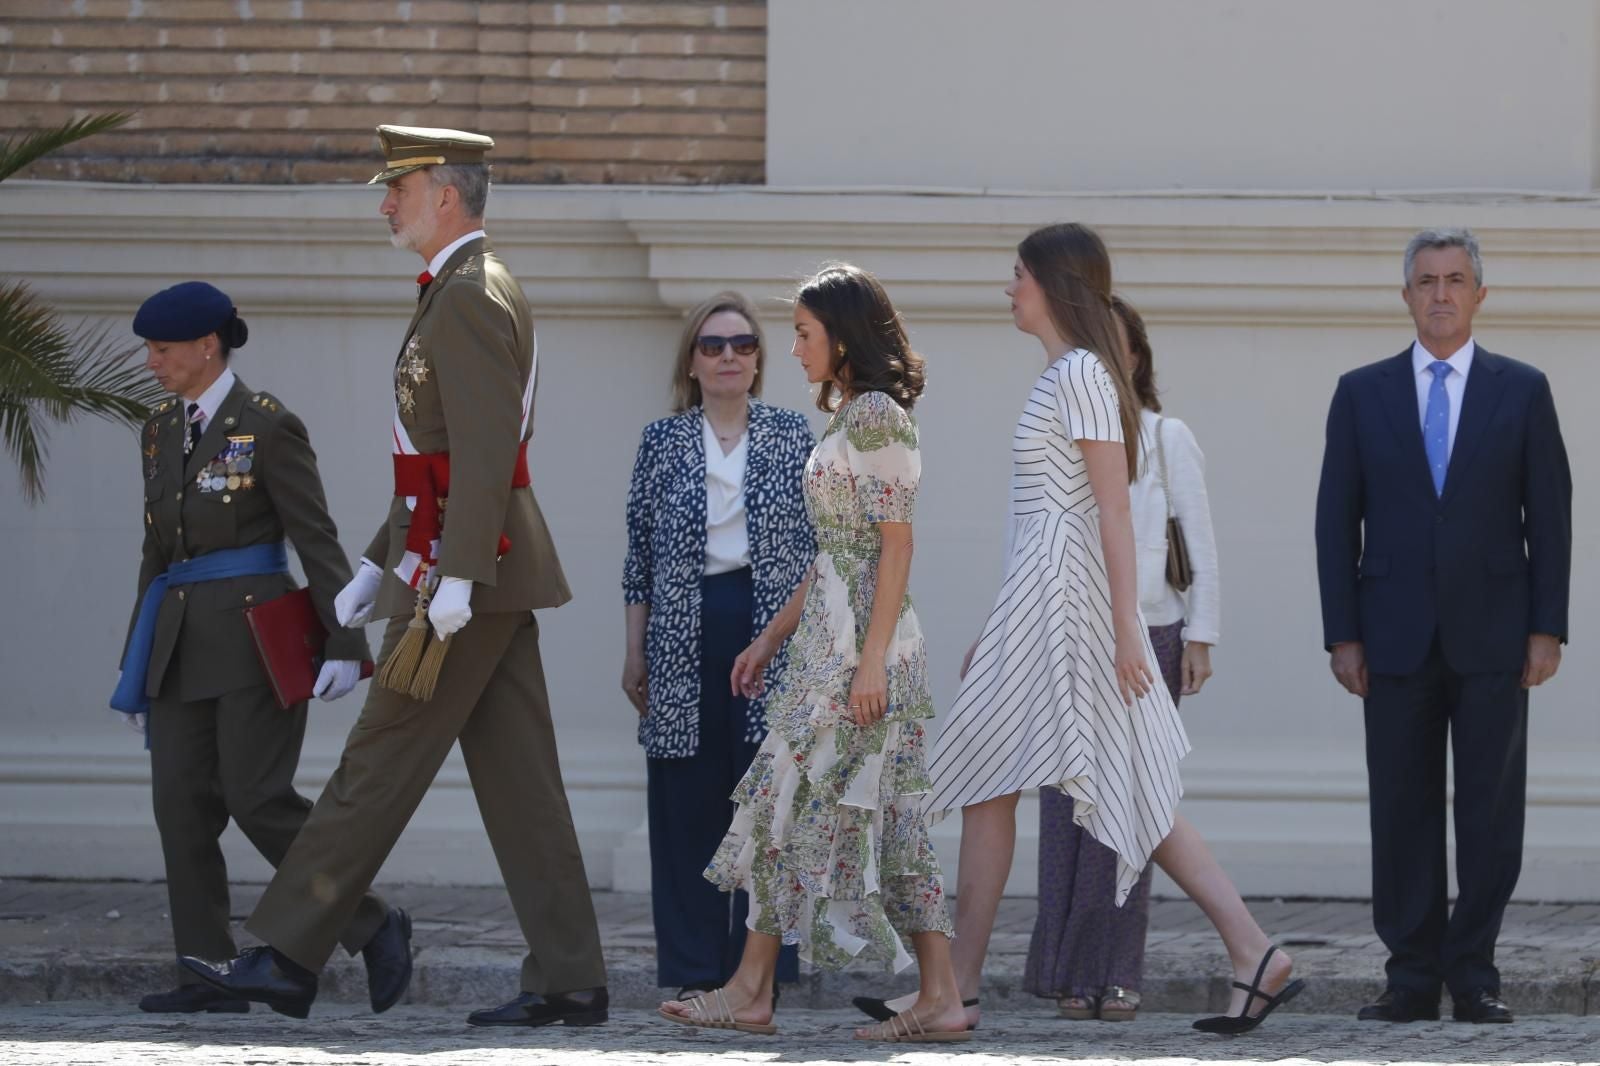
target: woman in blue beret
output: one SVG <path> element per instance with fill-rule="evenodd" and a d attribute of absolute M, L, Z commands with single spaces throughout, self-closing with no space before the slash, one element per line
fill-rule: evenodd
<path fill-rule="evenodd" d="M 151 759 L 154 813 L 163 849 L 176 954 L 225 959 L 237 953 L 230 931 L 227 874 L 218 839 L 231 818 L 274 867 L 283 858 L 312 805 L 292 787 L 306 724 L 306 703 L 281 708 L 261 664 L 243 612 L 296 588 L 288 573 L 286 541 L 292 542 L 307 578 L 313 603 L 329 634 L 314 693 L 328 701 L 351 691 L 369 651 L 363 631 L 335 624 L 334 597 L 351 578 L 304 425 L 273 396 L 247 387 L 230 367 L 230 354 L 247 342 L 248 330 L 227 295 L 205 282 L 190 281 L 165 290 L 145 300 L 134 320 L 133 331 L 147 342 L 147 368 L 172 398 L 159 403 L 139 434 L 143 479 L 143 551 L 134 610 L 113 705 L 146 737 Z M 409 978 L 410 958 L 393 950 L 409 935 L 405 916 L 368 894 L 344 932 L 345 947 L 366 954 L 375 1010 L 389 1006 Z M 180 970 L 178 988 L 145 996 L 139 1006 L 149 1012 L 245 1011 L 248 1004 L 227 998 Z"/>
<path fill-rule="evenodd" d="M 765 351 L 756 310 L 739 292 L 721 292 L 691 310 L 677 347 L 673 384 L 674 414 L 644 427 L 627 502 L 628 550 L 623 573 L 626 633 L 622 688 L 639 715 L 639 737 L 647 759 L 649 837 L 659 986 L 679 988 L 678 999 L 720 987 L 734 971 L 742 954 L 748 901 L 741 891 L 730 898 L 702 875 L 733 818 L 732 794 L 766 735 L 765 699 L 736 697 L 729 683 L 734 659 L 767 624 L 796 589 L 816 553 L 802 489 L 805 462 L 815 441 L 804 415 L 759 401 Z M 779 960 L 777 980 L 798 980 L 797 952 L 790 947 Z"/>

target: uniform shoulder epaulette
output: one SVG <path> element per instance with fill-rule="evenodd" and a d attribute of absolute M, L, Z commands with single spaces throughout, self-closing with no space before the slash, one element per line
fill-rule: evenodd
<path fill-rule="evenodd" d="M 152 421 L 170 411 L 176 407 L 177 401 L 170 397 L 159 402 L 152 407 L 146 421 Z"/>
<path fill-rule="evenodd" d="M 251 405 L 271 414 L 276 414 L 282 410 L 283 406 L 279 400 L 268 392 L 258 392 L 252 395 L 249 401 Z"/>

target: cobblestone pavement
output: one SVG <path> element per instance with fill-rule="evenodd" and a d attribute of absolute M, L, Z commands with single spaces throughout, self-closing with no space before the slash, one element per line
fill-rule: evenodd
<path fill-rule="evenodd" d="M 850 1039 L 855 1019 L 843 1012 L 799 1011 L 780 1013 L 781 1035 L 768 1038 L 669 1027 L 644 1010 L 614 1011 L 610 1025 L 587 1029 L 481 1030 L 465 1027 L 459 1009 L 402 1006 L 379 1019 L 349 1006 L 319 1008 L 310 1021 L 296 1022 L 257 1008 L 251 1014 L 159 1019 L 105 1003 L 74 1003 L 0 1008 L 0 1066 L 72 1063 L 86 1066 L 306 1066 L 357 1062 L 363 1066 L 493 1066 L 500 1063 L 522 1066 L 634 1066 L 657 1063 L 906 1063 L 921 1066 L 1051 1062 L 1134 1063 L 1497 1064 L 1594 1063 L 1600 1046 L 1600 1018 L 1540 1017 L 1497 1028 L 1445 1023 L 1386 1026 L 1304 1016 L 1275 1017 L 1254 1034 L 1235 1039 L 1202 1036 L 1189 1029 L 1189 1016 L 1145 1015 L 1132 1025 L 1059 1021 L 1043 1013 L 992 1013 L 970 1045 L 920 1047 L 865 1045 Z"/>
<path fill-rule="evenodd" d="M 50 1001 L 130 999 L 172 981 L 172 953 L 165 886 L 157 883 L 12 880 L 0 881 L 0 1004 Z M 501 888 L 388 885 L 380 891 L 414 915 L 417 969 L 408 1000 L 411 1004 L 482 1006 L 503 1000 L 514 989 L 523 946 L 507 898 Z M 1600 904 L 1513 904 L 1508 910 L 1497 952 L 1507 998 L 1518 1014 L 1600 1014 Z M 1373 933 L 1366 901 L 1251 900 L 1262 926 L 1293 954 L 1310 987 L 1288 1010 L 1346 1016 L 1381 990 L 1384 952 Z M 1153 901 L 1144 993 L 1147 1008 L 1195 1014 L 1223 1009 L 1228 994 L 1225 957 L 1206 919 L 1189 900 Z M 657 1002 L 649 896 L 599 891 L 595 896 L 614 1004 L 640 1009 Z M 1035 908 L 1032 899 L 1003 900 L 986 972 L 983 999 L 989 1008 L 1033 1014 L 1049 1006 L 1019 989 Z M 882 994 L 911 988 L 910 978 L 854 967 L 840 974 L 809 974 L 785 995 L 785 1006 L 835 1010 L 855 994 Z M 326 971 L 319 1006 L 366 1001 L 365 979 L 359 965 L 339 953 Z M 261 886 L 239 885 L 233 889 L 233 913 L 242 918 L 255 905 Z"/>

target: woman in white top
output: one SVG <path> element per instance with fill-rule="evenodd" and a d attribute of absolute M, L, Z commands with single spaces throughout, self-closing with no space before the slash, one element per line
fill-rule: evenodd
<path fill-rule="evenodd" d="M 1218 640 L 1220 623 L 1219 580 L 1215 543 L 1204 481 L 1204 457 L 1185 423 L 1165 416 L 1155 387 L 1152 352 L 1142 316 L 1120 297 L 1112 300 L 1132 362 L 1131 384 L 1140 407 L 1141 473 L 1129 488 L 1136 555 L 1139 601 L 1159 672 L 1175 704 L 1181 695 L 1197 693 L 1211 673 L 1209 649 Z M 1057 788 L 1040 789 L 1039 907 L 1024 974 L 1025 991 L 1057 1000 L 1064 1018 L 1132 1021 L 1139 1007 L 1152 868 L 1148 864 L 1122 907 L 1114 906 L 1118 856 L 1073 822 L 1074 800 Z M 1191 581 L 1184 593 L 1167 582 L 1168 516 L 1177 517 L 1191 562 Z"/>
<path fill-rule="evenodd" d="M 1189 745 L 1171 696 L 1150 671 L 1155 655 L 1138 609 L 1128 486 L 1138 466 L 1138 410 L 1127 359 L 1111 308 L 1111 261 L 1097 234 L 1080 224 L 1057 224 L 1035 231 L 1020 243 L 1009 293 L 1016 327 L 1040 339 L 1047 360 L 1019 419 L 1015 439 L 1006 570 L 1002 589 L 968 657 L 956 703 L 939 735 L 930 766 L 934 789 L 926 809 L 933 820 L 959 808 L 963 817 L 953 961 L 963 1000 L 976 997 L 997 907 L 1014 857 L 1016 804 L 1022 789 L 1055 787 L 1075 799 L 1075 822 L 1117 853 L 1117 903 L 1122 904 L 1152 857 L 1203 909 L 1224 937 L 1238 987 L 1228 1015 L 1195 1022 L 1205 1032 L 1237 1033 L 1250 1029 L 1304 984 L 1290 981 L 1291 960 L 1269 942 L 1192 825 L 1175 812 L 1181 789 L 1177 769 Z M 977 1006 L 968 1009 L 969 1024 L 978 1021 Z"/>

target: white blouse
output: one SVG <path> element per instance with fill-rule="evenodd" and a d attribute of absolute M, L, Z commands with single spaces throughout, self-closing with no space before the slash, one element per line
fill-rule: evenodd
<path fill-rule="evenodd" d="M 1141 469 L 1139 478 L 1130 485 L 1130 500 L 1137 554 L 1137 581 L 1141 611 L 1148 626 L 1163 626 L 1184 621 L 1184 640 L 1216 645 L 1220 637 L 1220 580 L 1216 547 L 1204 478 L 1204 457 L 1190 429 L 1181 421 L 1145 410 L 1141 411 Z M 1190 589 L 1183 595 L 1167 584 L 1165 576 L 1167 503 L 1162 488 L 1155 434 L 1158 420 L 1161 424 L 1173 514 L 1179 519 L 1191 561 L 1192 577 Z"/>
<path fill-rule="evenodd" d="M 710 576 L 751 566 L 743 489 L 748 449 L 748 429 L 743 433 L 734 449 L 725 455 L 713 428 L 702 412 L 702 428 L 706 465 L 705 491 L 707 528 L 704 575 Z"/>

